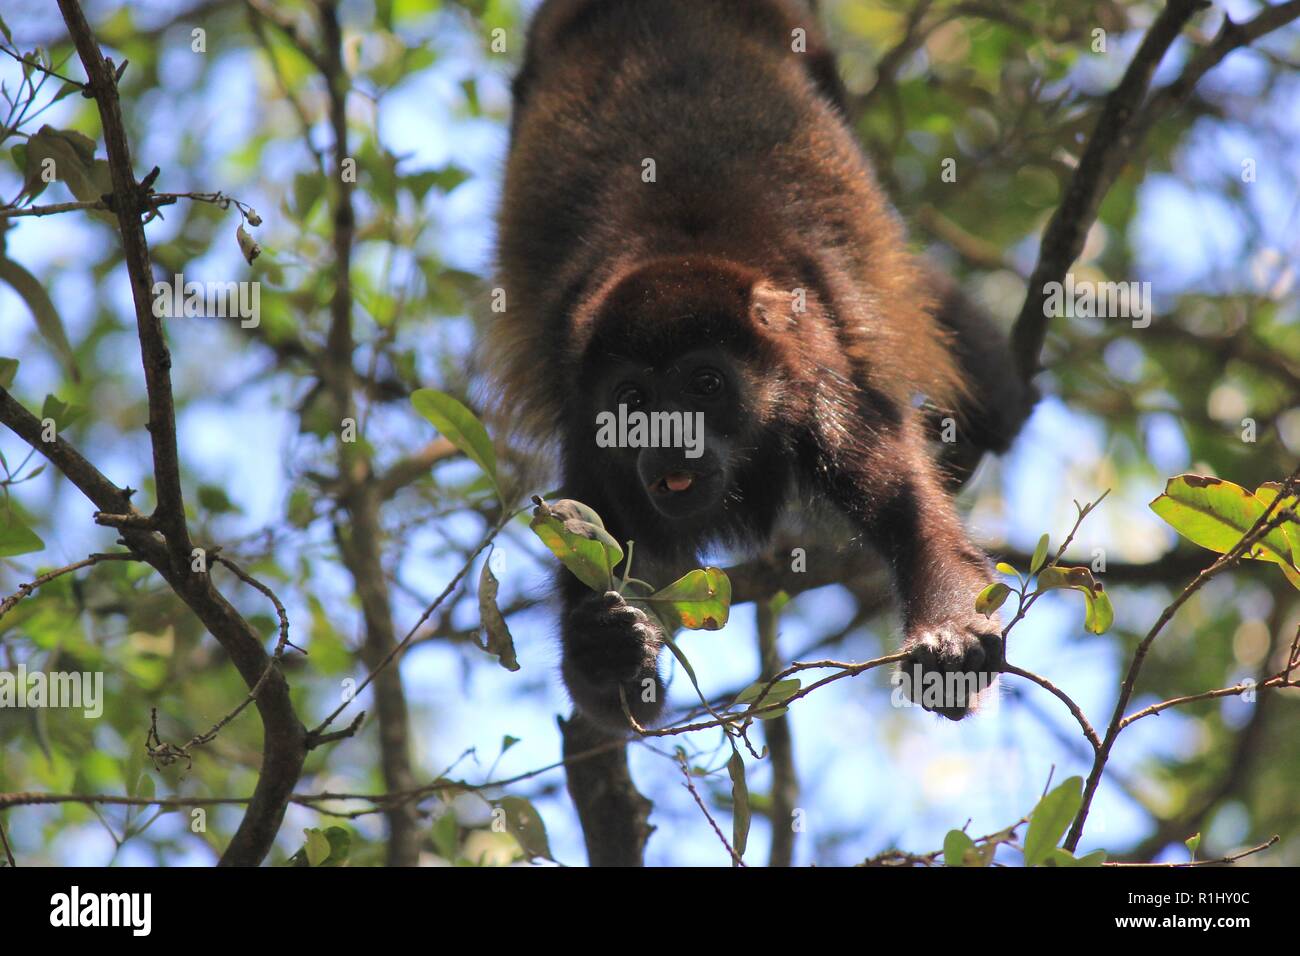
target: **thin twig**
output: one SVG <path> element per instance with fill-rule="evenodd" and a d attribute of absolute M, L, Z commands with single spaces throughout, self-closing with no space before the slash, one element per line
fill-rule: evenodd
<path fill-rule="evenodd" d="M 1274 513 L 1287 496 L 1279 494 L 1267 507 L 1249 531 L 1228 551 L 1202 572 L 1167 606 L 1136 648 L 1116 702 L 1109 725 L 1095 756 L 1093 766 L 1084 787 L 1083 800 L 1064 843 L 1065 849 L 1073 852 L 1081 838 L 1090 807 L 1116 739 L 1124 725 L 1124 716 L 1145 658 L 1152 644 L 1180 607 L 1214 577 L 1237 564 L 1261 540 L 1284 521 L 1294 519 L 1286 510 Z M 1300 477 L 1300 467 L 1287 480 L 1290 488 Z"/>
<path fill-rule="evenodd" d="M 726 838 L 716 821 L 704 803 L 692 781 L 689 767 L 683 755 L 679 755 L 679 763 L 684 779 L 684 785 L 709 823 L 717 837 L 730 856 L 735 866 L 740 867 L 748 867 Z"/>
<path fill-rule="evenodd" d="M 0 819 L 0 842 L 3 846 L 8 864 L 11 868 L 18 867 L 13 854 L 5 832 L 3 819 Z"/>
<path fill-rule="evenodd" d="M 1280 841 L 1280 835 L 1275 835 L 1269 840 L 1240 852 L 1211 860 L 1155 863 L 1147 862 L 1106 862 L 1102 866 L 1118 868 L 1177 869 L 1227 865 L 1254 854 L 1262 852 L 1272 847 Z"/>
<path fill-rule="evenodd" d="M 23 599 L 29 596 L 43 585 L 64 575 L 102 562 L 119 560 L 134 561 L 143 560 L 130 552 L 94 553 L 87 558 L 69 565 L 40 574 L 29 583 L 20 584 L 17 591 L 0 603 L 0 618 L 2 618 Z"/>

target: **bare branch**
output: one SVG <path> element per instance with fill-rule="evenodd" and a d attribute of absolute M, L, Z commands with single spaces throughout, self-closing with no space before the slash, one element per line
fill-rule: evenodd
<path fill-rule="evenodd" d="M 1064 703 L 1079 724 L 1085 737 L 1095 752 L 1101 747 L 1101 740 L 1077 703 L 1065 693 L 1045 678 L 1010 664 L 1006 664 L 1003 668 L 1003 673 L 1016 675 L 1037 684 L 1054 695 Z"/>
<path fill-rule="evenodd" d="M 678 753 L 678 761 L 684 780 L 683 784 L 690 794 L 713 830 L 718 839 L 726 850 L 735 866 L 740 867 L 748 866 L 726 838 L 721 829 L 705 804 L 693 783 L 689 766 L 683 753 Z"/>
<path fill-rule="evenodd" d="M 64 575 L 105 561 L 122 560 L 132 561 L 141 559 L 129 552 L 94 553 L 87 558 L 69 565 L 40 574 L 29 583 L 20 584 L 17 591 L 0 603 L 0 618 L 4 617 L 19 601 L 29 596 L 46 583 Z"/>

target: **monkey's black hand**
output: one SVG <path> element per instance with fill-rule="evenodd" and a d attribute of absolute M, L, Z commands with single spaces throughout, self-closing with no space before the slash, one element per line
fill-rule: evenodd
<path fill-rule="evenodd" d="M 657 664 L 663 636 L 659 627 L 640 609 L 628 604 L 617 591 L 587 593 L 575 603 L 564 621 L 563 632 L 564 651 L 562 674 L 575 704 L 594 722 L 612 731 L 626 731 L 629 727 L 620 698 L 621 687 L 629 710 L 639 725 L 646 726 L 657 718 L 663 707 L 664 691 Z"/>
<path fill-rule="evenodd" d="M 991 685 L 1003 663 L 1003 646 L 1000 624 L 996 615 L 988 617 L 972 611 L 939 623 L 911 626 L 903 649 L 910 653 L 902 665 L 902 684 L 912 700 L 928 710 L 953 720 L 960 720 L 977 707 L 979 693 Z"/>

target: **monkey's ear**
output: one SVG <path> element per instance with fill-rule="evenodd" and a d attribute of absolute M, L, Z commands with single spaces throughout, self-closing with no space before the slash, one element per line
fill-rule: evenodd
<path fill-rule="evenodd" d="M 773 331 L 783 331 L 793 327 L 796 323 L 801 305 L 804 301 L 801 290 L 782 290 L 766 280 L 758 280 L 751 289 L 749 310 L 751 317 L 759 327 Z"/>

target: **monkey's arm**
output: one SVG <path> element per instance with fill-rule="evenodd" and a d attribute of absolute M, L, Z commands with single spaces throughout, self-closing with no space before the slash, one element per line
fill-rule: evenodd
<path fill-rule="evenodd" d="M 658 656 L 662 647 L 662 631 L 641 609 L 627 603 L 617 592 L 594 593 L 568 571 L 562 570 L 559 584 L 563 606 L 561 627 L 562 649 L 562 675 L 573 702 L 592 723 L 611 733 L 625 732 L 630 729 L 621 701 L 625 697 L 629 710 L 640 726 L 652 724 L 662 711 L 666 691 L 658 667 Z"/>
<path fill-rule="evenodd" d="M 1002 645 L 999 620 L 975 612 L 976 596 L 993 578 L 987 557 L 970 542 L 948 496 L 940 484 L 921 437 L 919 423 L 907 418 L 898 429 L 887 431 L 869 453 L 835 476 L 835 493 L 843 508 L 890 562 L 902 600 L 906 637 L 904 647 L 912 651 L 911 662 L 920 666 L 923 675 L 933 672 L 975 675 L 985 687 L 1002 665 Z M 974 700 L 955 700 L 930 708 L 952 719 L 960 719 L 973 708 Z"/>

